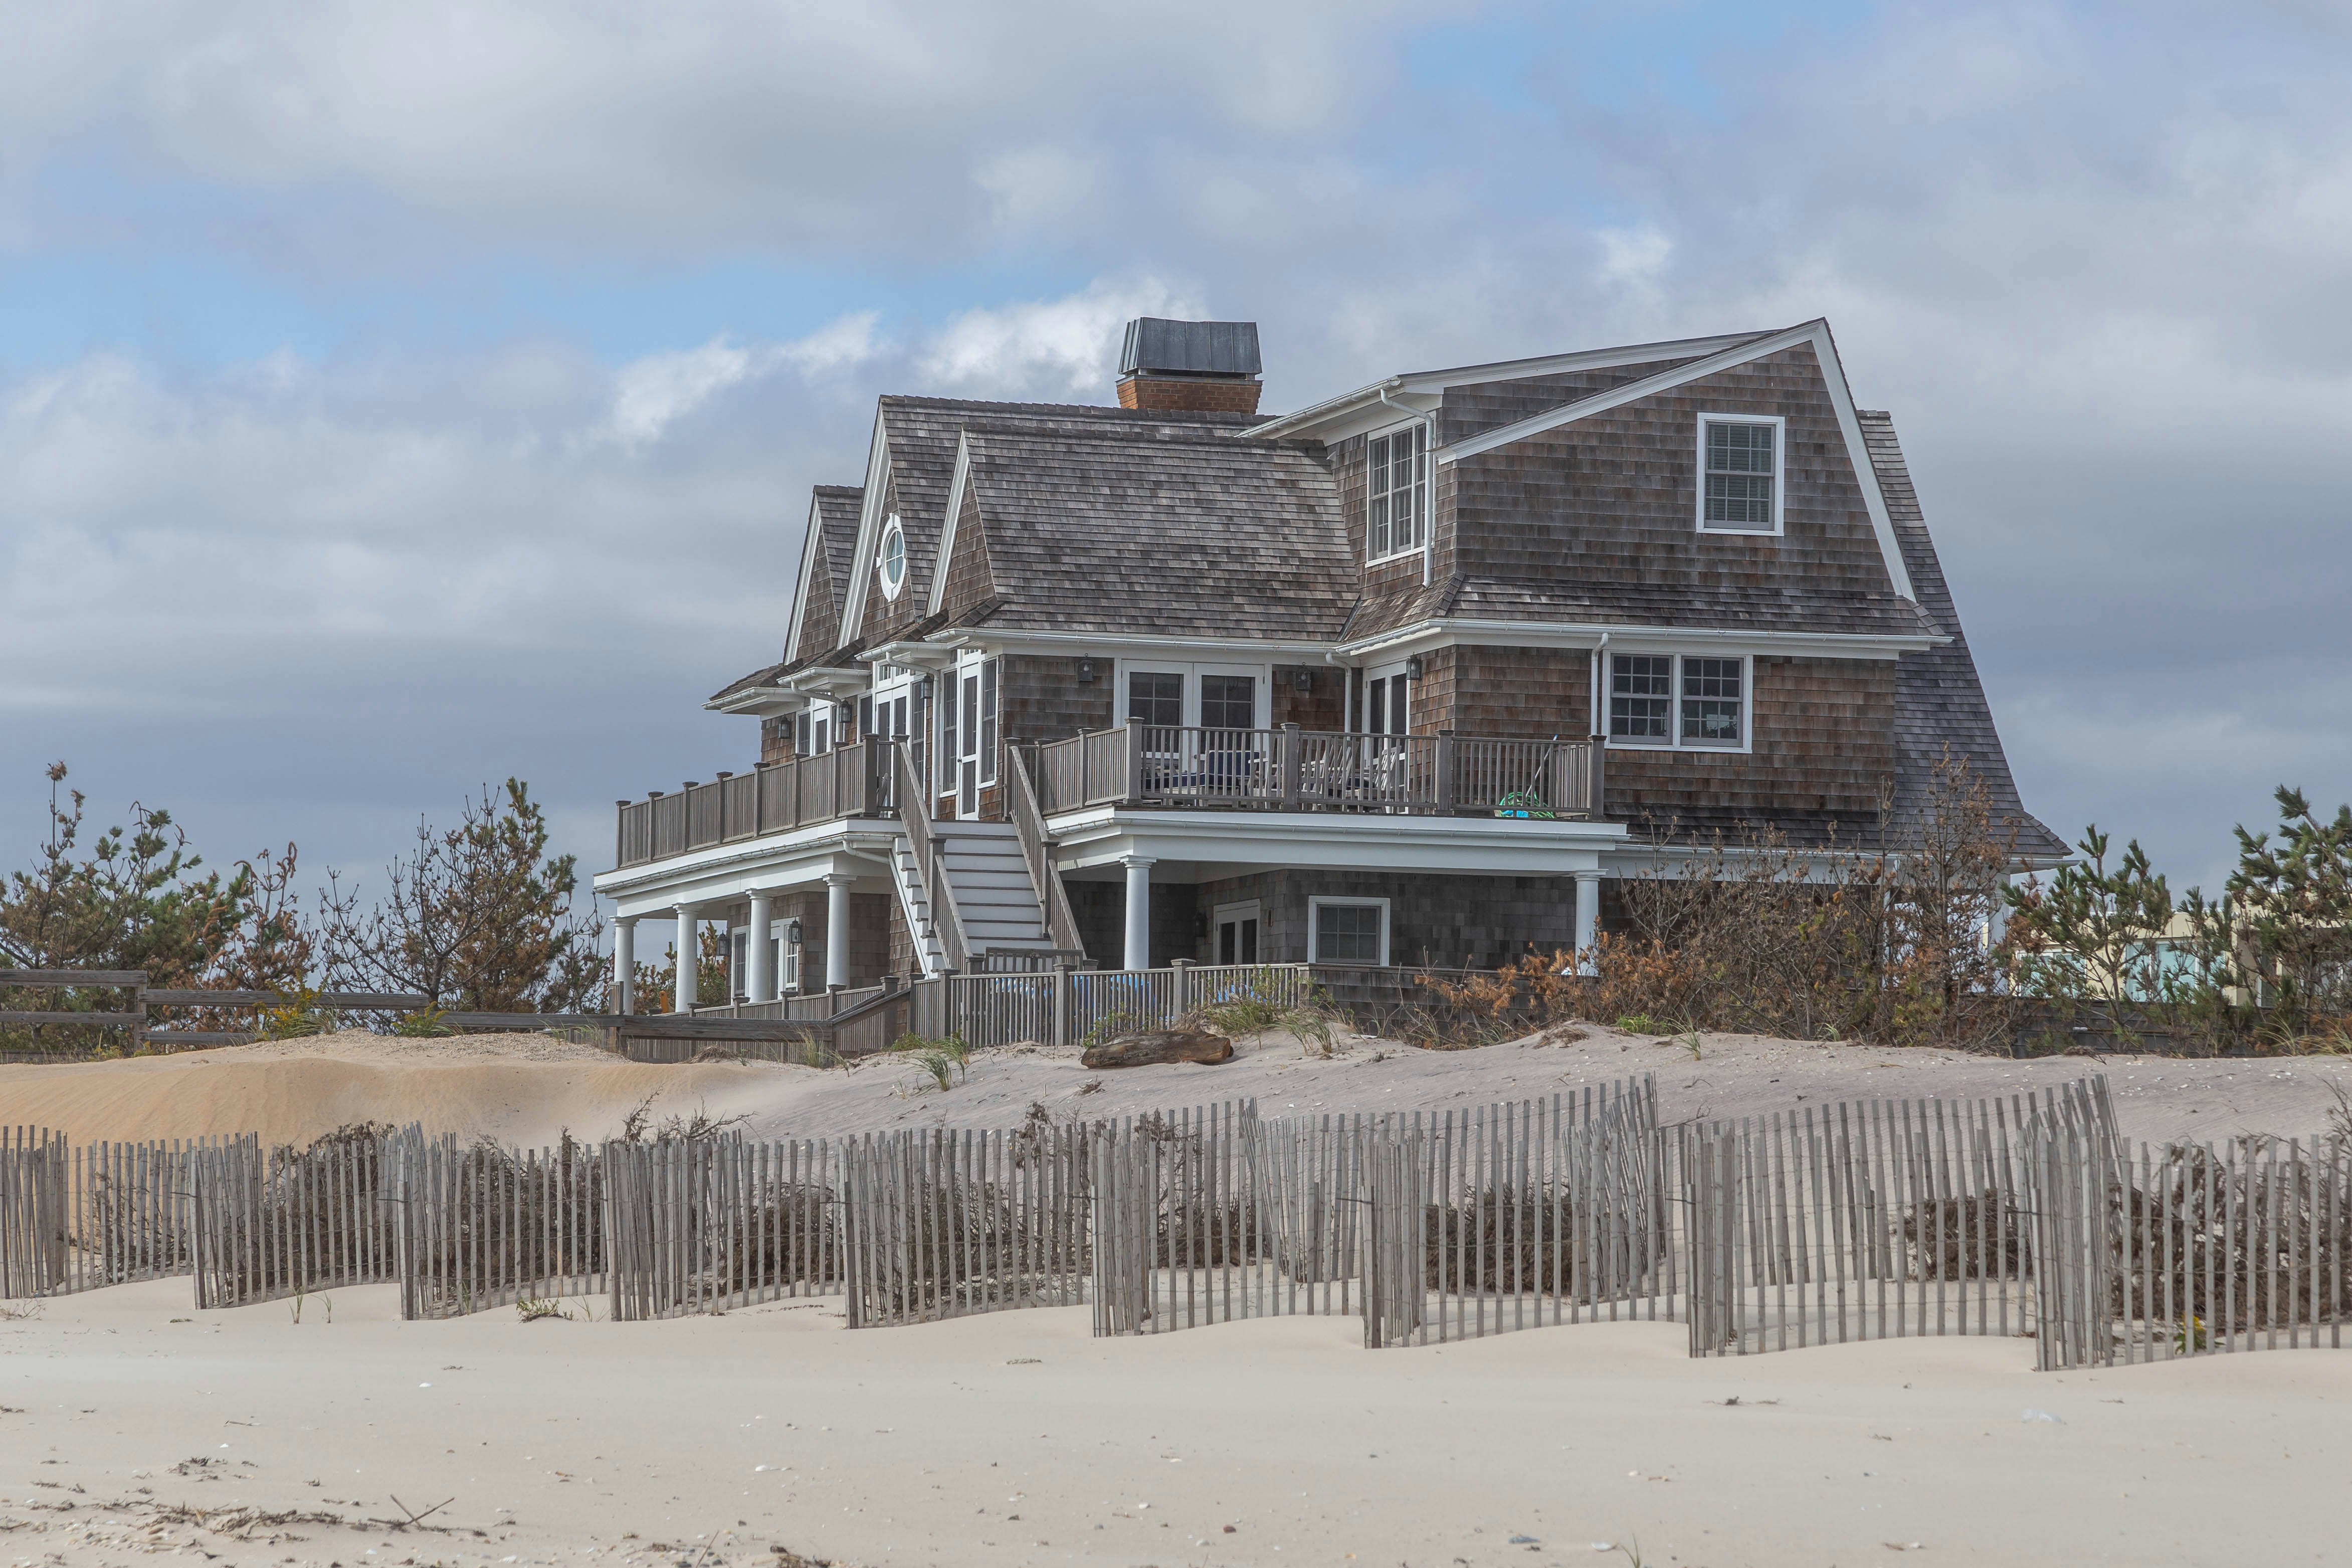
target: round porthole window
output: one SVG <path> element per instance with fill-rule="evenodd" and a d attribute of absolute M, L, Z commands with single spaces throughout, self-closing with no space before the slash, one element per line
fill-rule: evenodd
<path fill-rule="evenodd" d="M 882 539 L 878 559 L 878 568 L 881 585 L 887 599 L 895 600 L 903 587 L 906 575 L 906 541 L 899 518 L 894 513 L 887 521 Z"/>

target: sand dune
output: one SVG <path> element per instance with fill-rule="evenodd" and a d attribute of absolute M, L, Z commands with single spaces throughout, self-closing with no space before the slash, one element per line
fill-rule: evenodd
<path fill-rule="evenodd" d="M 2251 1131 L 2302 1136 L 2326 1126 L 2338 1087 L 2352 1090 L 2352 1061 L 2324 1058 L 2188 1061 L 2153 1058 L 2007 1059 L 1709 1034 L 1690 1044 L 1594 1028 L 1577 1040 L 1432 1053 L 1362 1037 L 1343 1039 L 1335 1058 L 1310 1058 L 1287 1037 L 1242 1042 L 1233 1063 L 1087 1071 L 1072 1050 L 1021 1046 L 975 1055 L 966 1076 L 943 1092 L 904 1058 L 873 1058 L 847 1070 L 717 1062 L 659 1067 L 618 1061 L 599 1049 L 534 1034 L 414 1041 L 353 1034 L 103 1064 L 0 1067 L 0 1122 L 52 1126 L 78 1140 L 165 1138 L 259 1131 L 268 1142 L 302 1141 L 352 1121 L 421 1122 L 430 1131 L 537 1145 L 569 1131 L 586 1139 L 609 1134 L 630 1108 L 650 1098 L 656 1112 L 742 1116 L 747 1132 L 762 1137 L 829 1136 L 902 1126 L 1012 1126 L 1038 1102 L 1057 1119 L 1119 1115 L 1254 1097 L 1266 1114 L 1443 1109 L 1567 1092 L 1639 1072 L 1655 1074 L 1665 1119 L 1760 1115 L 1857 1098 L 2007 1096 L 2103 1070 L 2132 1138 L 2224 1137 Z"/>

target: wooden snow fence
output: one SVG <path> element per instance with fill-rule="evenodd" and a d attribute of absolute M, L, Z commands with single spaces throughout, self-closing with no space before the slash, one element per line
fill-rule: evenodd
<path fill-rule="evenodd" d="M 1267 1120 L 1223 1128 L 1196 1123 L 1113 1131 L 1095 1149 L 1097 1332 L 1158 1332 L 1255 1316 L 1363 1314 L 1368 1345 L 1427 1343 L 1620 1312 L 1671 1313 L 1675 1261 L 1664 1174 L 1657 1163 L 1654 1085 L 1645 1078 L 1540 1100 L 1449 1111 Z"/>
<path fill-rule="evenodd" d="M 2077 1125 L 2053 1120 L 2032 1128 L 2026 1158 L 2035 1184 L 2040 1366 L 2046 1370 L 2134 1363 L 2190 1356 L 2295 1348 L 2341 1348 L 2347 1309 L 2347 1254 L 2352 1252 L 2352 1144 L 2340 1134 L 2304 1141 L 2254 1135 L 2215 1143 L 2143 1144 L 2121 1156 Z"/>
<path fill-rule="evenodd" d="M 571 1140 L 535 1150 L 510 1149 L 485 1141 L 468 1143 L 411 1132 L 397 1139 L 392 1184 L 396 1215 L 401 1315 L 410 1321 L 457 1317 L 502 1305 L 590 1294 L 605 1289 L 604 1156 L 597 1147 Z"/>
<path fill-rule="evenodd" d="M 47 1129 L 0 1127 L 0 1299 L 40 1297 L 61 1288 L 68 1270 L 68 1150 L 65 1139 Z"/>
<path fill-rule="evenodd" d="M 1895 1336 L 2028 1333 L 2034 1322 L 2039 1187 L 2028 1151 L 2035 1130 L 2066 1126 L 2087 1156 L 2111 1163 L 2116 1141 L 2104 1079 L 2092 1079 L 2030 1099 L 1842 1102 L 1799 1113 L 1686 1129 L 1675 1142 L 1688 1210 L 1685 1236 L 1691 1352 L 1696 1356 L 1740 1354 Z"/>
<path fill-rule="evenodd" d="M 846 1310 L 851 1328 L 898 1325 L 990 1311 L 1076 1305 L 1087 1300 L 1097 1216 L 1092 1211 L 1090 1152 L 1112 1124 L 1068 1123 L 982 1131 L 939 1130 L 861 1137 L 845 1145 L 843 1194 L 847 1245 Z"/>
<path fill-rule="evenodd" d="M 841 1217 L 842 1152 L 825 1141 L 757 1142 L 730 1136 L 607 1143 L 602 1154 L 605 1266 L 613 1320 L 637 1321 L 713 1312 L 789 1297 L 824 1294 L 840 1289 L 845 1260 Z"/>
<path fill-rule="evenodd" d="M 190 1217 L 188 1238 L 196 1308 L 205 1309 L 246 1305 L 341 1286 L 392 1281 L 400 1274 L 395 1175 L 403 1138 L 383 1129 L 356 1125 L 316 1140 L 306 1148 L 265 1148 L 252 1136 L 195 1150 L 188 1162 Z"/>

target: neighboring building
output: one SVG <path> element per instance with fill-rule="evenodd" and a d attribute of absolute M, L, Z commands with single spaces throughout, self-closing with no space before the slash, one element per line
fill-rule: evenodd
<path fill-rule="evenodd" d="M 1888 416 L 1854 408 L 1825 324 L 1402 374 L 1276 419 L 1260 415 L 1256 325 L 1144 320 L 1129 324 L 1117 407 L 880 398 L 863 486 L 814 490 L 782 660 L 722 689 L 707 706 L 761 721 L 758 767 L 621 807 L 617 868 L 596 879 L 626 931 L 642 917 L 724 920 L 737 935 L 739 993 L 1064 960 L 1136 968 L 1175 961 L 1491 964 L 1524 950 L 1584 944 L 1614 909 L 1611 880 L 1655 863 L 1661 837 L 1769 826 L 1804 844 L 1874 845 L 1890 792 L 1897 822 L 1945 752 L 1968 759 L 2032 861 L 2064 850 L 2021 805 Z"/>

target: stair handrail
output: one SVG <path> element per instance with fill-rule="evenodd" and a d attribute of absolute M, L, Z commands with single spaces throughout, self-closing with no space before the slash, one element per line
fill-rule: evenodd
<path fill-rule="evenodd" d="M 940 942 L 945 966 L 959 973 L 967 968 L 969 949 L 959 914 L 940 865 L 940 842 L 930 827 L 929 803 L 910 757 L 908 745 L 902 742 L 893 745 L 897 773 L 898 814 L 912 850 L 915 870 L 927 900 L 932 935 Z"/>
<path fill-rule="evenodd" d="M 1012 752 L 1011 786 L 1006 792 L 1008 811 L 1045 920 L 1045 928 L 1055 950 L 1083 951 L 1066 890 L 1053 867 L 1051 841 L 1046 837 L 1043 816 L 1030 769 L 1031 747 L 1014 746 Z"/>

